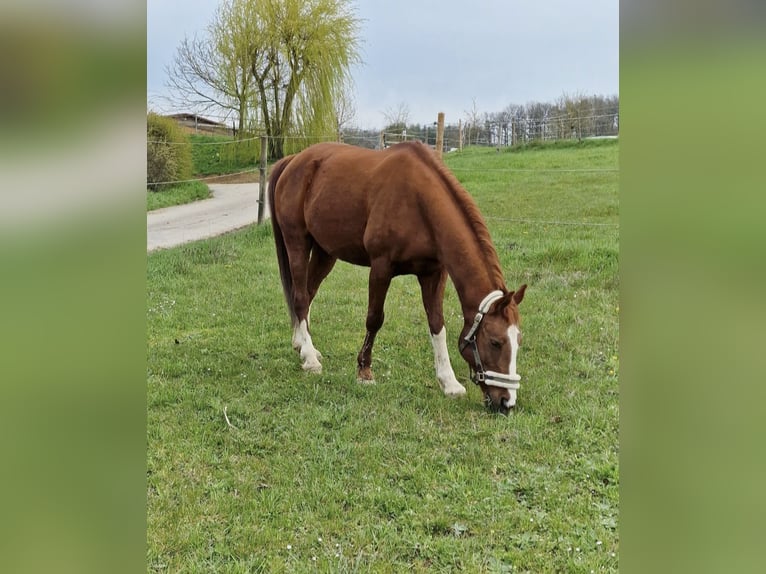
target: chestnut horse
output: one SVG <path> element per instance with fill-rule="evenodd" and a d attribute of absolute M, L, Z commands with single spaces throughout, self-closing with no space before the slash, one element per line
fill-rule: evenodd
<path fill-rule="evenodd" d="M 384 301 L 393 276 L 415 274 L 420 285 L 435 358 L 436 376 L 445 395 L 456 397 L 467 392 L 457 380 L 449 360 L 443 316 L 443 297 L 448 274 L 452 280 L 462 307 L 464 323 L 458 346 L 489 406 L 505 414 L 515 405 L 520 378 L 517 369 L 517 356 L 521 340 L 519 309 L 527 285 L 511 292 L 506 288 L 500 263 L 487 228 L 475 202 L 429 148 L 418 142 L 401 143 L 379 152 L 337 143 L 319 143 L 275 163 L 270 176 L 268 193 L 281 280 L 293 327 L 292 346 L 299 352 L 304 371 L 321 373 L 320 355 L 313 344 L 309 328 L 310 307 L 320 285 L 338 260 L 370 268 L 366 335 L 357 359 L 359 382 L 372 382 L 372 346 L 384 319 Z"/>

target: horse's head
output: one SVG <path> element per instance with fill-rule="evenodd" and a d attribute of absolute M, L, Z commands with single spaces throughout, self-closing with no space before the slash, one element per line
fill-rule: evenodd
<path fill-rule="evenodd" d="M 498 291 L 489 294 L 481 303 L 473 325 L 467 326 L 461 337 L 460 348 L 462 356 L 469 364 L 473 372 L 472 378 L 481 388 L 488 406 L 505 415 L 515 406 L 521 378 L 517 371 L 517 360 L 521 339 L 519 305 L 523 299 L 526 285 L 522 285 L 518 290 L 505 293 Z"/>

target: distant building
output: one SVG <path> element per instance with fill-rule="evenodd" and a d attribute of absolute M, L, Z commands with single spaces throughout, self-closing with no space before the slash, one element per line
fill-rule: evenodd
<path fill-rule="evenodd" d="M 185 132 L 190 133 L 206 133 L 226 135 L 230 135 L 232 128 L 227 127 L 225 124 L 205 118 L 196 114 L 186 113 L 169 114 L 166 117 L 173 119 L 182 127 Z"/>

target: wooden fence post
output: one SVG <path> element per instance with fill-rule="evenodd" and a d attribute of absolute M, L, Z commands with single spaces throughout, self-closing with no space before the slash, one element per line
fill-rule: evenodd
<path fill-rule="evenodd" d="M 462 152 L 463 148 L 463 136 L 464 138 L 463 130 L 462 119 L 459 119 L 459 123 L 458 127 L 459 137 L 458 136 L 459 144 L 459 151 Z"/>
<path fill-rule="evenodd" d="M 265 135 L 260 138 L 261 147 L 260 152 L 260 179 L 259 188 L 258 211 L 258 224 L 262 224 L 265 214 L 265 194 L 266 186 L 267 150 L 268 139 Z"/>
<path fill-rule="evenodd" d="M 383 131 L 380 132 L 379 141 L 380 148 L 381 150 L 385 149 L 385 132 Z"/>
<path fill-rule="evenodd" d="M 438 115 L 437 129 L 436 142 L 436 152 L 439 159 L 442 159 L 443 151 L 444 125 L 444 121 L 445 117 L 443 112 L 439 112 Z"/>

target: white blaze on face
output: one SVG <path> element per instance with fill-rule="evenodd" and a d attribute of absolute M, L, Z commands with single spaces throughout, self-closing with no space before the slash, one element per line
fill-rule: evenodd
<path fill-rule="evenodd" d="M 519 348 L 519 338 L 520 330 L 517 325 L 511 325 L 508 329 L 508 335 L 511 348 L 511 358 L 508 373 L 512 380 L 516 381 L 520 381 L 521 379 L 517 372 L 517 359 Z M 510 397 L 507 403 L 508 406 L 515 406 L 517 390 L 510 389 L 509 391 Z"/>

